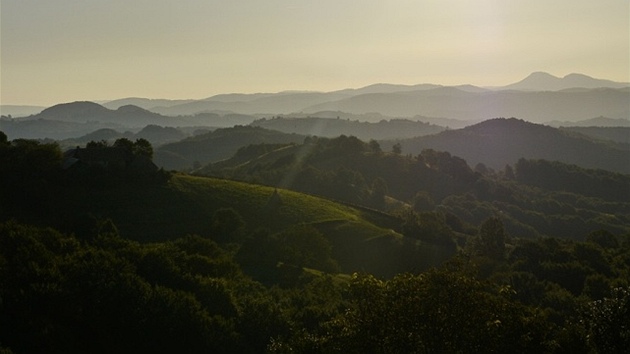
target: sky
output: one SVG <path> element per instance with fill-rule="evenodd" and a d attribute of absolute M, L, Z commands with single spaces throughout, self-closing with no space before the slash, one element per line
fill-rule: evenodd
<path fill-rule="evenodd" d="M 630 83 L 630 1 L 625 0 L 309 0 L 0 0 L 0 104 L 50 106 L 59 103 L 83 100 L 109 100 L 127 97 L 182 99 L 200 99 L 223 93 L 278 92 L 288 90 L 328 91 L 361 87 L 376 83 L 501 86 L 516 82 L 536 71 L 544 71 L 559 77 L 572 73 L 580 73 L 603 79 Z"/>

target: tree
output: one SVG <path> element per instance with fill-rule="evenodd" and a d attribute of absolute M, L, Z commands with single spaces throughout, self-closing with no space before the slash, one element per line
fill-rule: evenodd
<path fill-rule="evenodd" d="M 86 144 L 86 148 L 104 148 L 109 146 L 108 142 L 105 140 L 96 141 L 92 140 Z"/>
<path fill-rule="evenodd" d="M 130 140 L 126 138 L 119 138 L 114 142 L 113 147 L 126 149 L 127 150 L 131 152 L 132 150 L 133 152 L 134 144 L 131 140 Z"/>
<path fill-rule="evenodd" d="M 589 337 L 597 349 L 599 353 L 622 353 L 626 352 L 630 346 L 630 290 L 627 288 L 613 288 L 610 297 L 590 303 L 585 319 L 586 323 L 591 334 Z"/>
<path fill-rule="evenodd" d="M 491 217 L 483 222 L 479 231 L 478 238 L 477 251 L 482 255 L 490 258 L 499 260 L 504 258 L 505 250 L 505 244 L 506 234 L 503 223 L 499 217 Z"/>
<path fill-rule="evenodd" d="M 211 227 L 213 235 L 212 238 L 222 242 L 226 242 L 233 241 L 237 238 L 244 227 L 245 223 L 241 215 L 237 211 L 232 208 L 221 208 L 214 213 L 211 222 Z"/>
<path fill-rule="evenodd" d="M 0 146 L 4 146 L 9 145 L 8 138 L 6 134 L 2 131 L 0 131 Z"/>
<path fill-rule="evenodd" d="M 379 177 L 372 182 L 371 191 L 371 195 L 370 197 L 372 205 L 377 208 L 385 208 L 385 198 L 388 192 L 388 189 L 386 181 L 383 178 Z"/>
<path fill-rule="evenodd" d="M 351 306 L 346 312 L 333 322 L 323 345 L 341 348 L 346 352 L 377 352 L 381 353 L 466 352 L 476 353 L 499 352 L 545 352 L 550 350 L 545 337 L 549 333 L 532 312 L 509 299 L 510 289 L 478 280 L 458 270 L 432 270 L 419 275 L 401 274 L 388 281 L 381 281 L 370 275 L 352 275 L 348 295 Z"/>
<path fill-rule="evenodd" d="M 132 150 L 134 154 L 140 156 L 144 156 L 150 159 L 154 158 L 153 157 L 153 152 L 154 154 L 153 148 L 150 142 L 144 138 L 140 138 L 135 141 L 135 143 L 133 143 Z"/>
<path fill-rule="evenodd" d="M 373 153 L 381 153 L 382 151 L 380 145 L 376 140 L 372 139 L 371 139 L 368 144 L 368 145 L 370 149 Z"/>
<path fill-rule="evenodd" d="M 397 155 L 400 155 L 402 152 L 402 148 L 400 143 L 395 143 L 392 148 L 392 152 Z"/>
<path fill-rule="evenodd" d="M 280 261 L 300 267 L 307 267 L 329 272 L 337 272 L 339 269 L 337 264 L 332 257 L 332 247 L 327 239 L 316 229 L 309 225 L 300 225 L 282 232 L 278 236 L 280 251 Z"/>

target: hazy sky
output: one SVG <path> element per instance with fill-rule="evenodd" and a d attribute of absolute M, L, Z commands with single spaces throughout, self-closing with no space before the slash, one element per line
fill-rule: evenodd
<path fill-rule="evenodd" d="M 2 104 L 25 104 L 48 105 L 79 100 L 102 100 L 126 97 L 171 98 L 205 98 L 219 93 L 238 92 L 274 92 L 286 90 L 310 90 L 325 91 L 359 87 L 380 82 L 405 84 L 432 83 L 450 85 L 469 83 L 481 86 L 497 86 L 516 82 L 534 71 L 545 71 L 557 76 L 580 72 L 594 77 L 626 82 L 630 80 L 630 0 L 458 0 L 177 0 L 1 0 L 1 74 L 0 99 Z"/>

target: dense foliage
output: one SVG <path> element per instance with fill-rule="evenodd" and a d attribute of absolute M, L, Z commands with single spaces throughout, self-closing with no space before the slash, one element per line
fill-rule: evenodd
<path fill-rule="evenodd" d="M 240 149 L 233 158 L 209 165 L 197 172 L 201 174 L 231 178 L 286 188 L 395 213 L 405 205 L 411 205 L 418 212 L 427 211 L 456 216 L 461 222 L 476 225 L 491 217 L 500 216 L 510 234 L 519 237 L 553 236 L 583 240 L 588 233 L 604 229 L 619 235 L 630 231 L 630 179 L 627 175 L 601 170 L 584 169 L 577 166 L 542 160 L 517 160 L 514 167 L 508 165 L 498 172 L 480 163 L 473 169 L 462 159 L 449 153 L 427 149 L 415 156 L 391 152 L 383 152 L 376 141 L 365 143 L 354 137 L 342 136 L 335 138 L 307 138 L 302 145 L 251 145 Z"/>
<path fill-rule="evenodd" d="M 370 209 L 352 208 L 304 195 L 227 181 L 211 184 L 203 178 L 183 178 L 156 171 L 152 177 L 98 167 L 63 170 L 64 159 L 57 145 L 18 140 L 10 141 L 0 134 L 0 192 L 0 351 L 21 353 L 58 352 L 224 352 L 387 353 L 474 352 L 622 353 L 630 346 L 630 233 L 610 221 L 614 215 L 627 215 L 624 202 L 584 196 L 576 189 L 555 190 L 552 186 L 526 186 L 518 182 L 521 169 L 494 172 L 479 166 L 474 171 L 462 160 L 441 152 L 427 151 L 417 157 L 383 153 L 374 142 L 366 144 L 352 138 L 311 142 L 314 155 L 295 155 L 298 160 L 313 162 L 310 168 L 324 175 L 334 159 L 349 164 L 344 172 L 333 172 L 341 190 L 353 201 L 392 212 L 394 216 Z M 544 236 L 520 237 L 515 208 L 529 206 L 549 215 L 586 211 L 608 216 L 603 229 L 577 231 L 581 236 L 554 238 L 555 224 L 549 223 Z M 391 179 L 403 167 L 413 170 L 406 176 L 422 178 L 423 188 L 409 189 L 407 203 L 394 203 L 391 197 L 405 194 L 407 186 L 397 186 Z M 365 272 L 344 272 L 360 258 L 379 258 L 378 269 L 392 267 L 379 276 Z M 240 152 L 250 156 L 299 150 L 300 146 L 286 145 L 267 150 L 263 145 Z M 368 161 L 393 167 L 390 175 L 353 169 Z M 325 217 L 321 223 L 301 219 L 309 203 Z M 584 174 L 589 181 L 593 173 L 558 164 L 556 168 Z M 474 217 L 458 216 L 453 212 L 470 206 Z M 359 183 L 363 175 L 362 191 L 340 187 Z M 232 194 L 223 194 L 215 188 L 234 188 Z M 116 177 L 107 184 L 98 183 L 106 176 Z M 488 214 L 475 212 L 475 208 L 488 208 Z M 271 198 L 255 189 L 274 192 Z M 449 187 L 461 194 L 448 196 Z M 381 227 L 389 228 L 391 233 L 384 236 Z M 511 215 L 495 211 L 500 206 Z M 341 152 L 352 151 L 350 159 Z"/>
<path fill-rule="evenodd" d="M 275 278 L 266 278 L 263 285 L 242 271 L 252 269 L 253 258 L 243 256 L 244 249 L 237 256 L 207 238 L 191 235 L 164 242 L 143 244 L 121 238 L 110 220 L 97 220 L 92 233 L 79 238 L 47 228 L 39 228 L 9 221 L 0 224 L 0 344 L 17 352 L 55 352 L 168 351 L 263 352 L 423 352 L 446 351 L 487 352 L 491 351 L 582 352 L 622 352 L 630 342 L 628 322 L 630 241 L 593 234 L 593 241 L 560 243 L 553 238 L 518 243 L 506 258 L 498 259 L 463 254 L 444 267 L 417 274 L 401 274 L 389 280 L 382 280 L 368 274 L 356 274 L 347 278 L 306 271 L 300 267 L 278 267 Z M 278 251 L 290 262 L 296 248 Z M 606 238 L 618 244 L 614 247 L 597 244 Z M 298 257 L 305 265 L 329 267 L 310 262 L 307 257 Z"/>

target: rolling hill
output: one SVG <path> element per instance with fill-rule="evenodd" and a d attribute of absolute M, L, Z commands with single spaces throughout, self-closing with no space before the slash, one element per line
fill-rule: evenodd
<path fill-rule="evenodd" d="M 299 145 L 278 146 L 269 144 L 252 146 L 242 149 L 232 158 L 209 165 L 196 172 L 202 174 L 256 182 L 328 197 L 356 204 L 374 207 L 392 212 L 401 206 L 373 197 L 385 194 L 423 211 L 440 211 L 475 225 L 492 216 L 500 215 L 510 233 L 522 237 L 536 237 L 542 235 L 552 235 L 570 238 L 582 237 L 587 230 L 593 231 L 604 228 L 612 232 L 626 232 L 630 205 L 626 202 L 630 191 L 630 176 L 598 169 L 585 169 L 575 165 L 532 158 L 518 158 L 512 162 L 514 167 L 491 170 L 479 165 L 473 170 L 463 159 L 445 152 L 428 149 L 416 155 L 382 151 L 372 143 L 364 143 L 353 137 L 342 136 L 334 139 L 312 138 Z M 534 125 L 532 134 L 553 139 L 565 133 L 547 127 Z M 498 122 L 491 121 L 471 128 L 486 131 Z M 506 124 L 522 124 L 510 121 Z M 522 128 L 517 132 L 524 133 Z"/>
<path fill-rule="evenodd" d="M 54 120 L 40 119 L 35 120 L 23 118 L 18 118 L 10 119 L 0 118 L 0 131 L 3 131 L 11 139 L 16 139 L 20 138 L 29 139 L 51 139 L 60 140 L 78 137 L 89 134 L 101 129 L 108 129 L 121 131 L 127 128 L 116 123 L 94 122 L 86 122 L 80 123 Z"/>
<path fill-rule="evenodd" d="M 218 209 L 233 208 L 252 229 L 265 228 L 275 233 L 300 225 L 309 225 L 320 231 L 332 246 L 333 256 L 339 264 L 343 272 L 368 271 L 381 276 L 391 276 L 401 271 L 427 268 L 440 263 L 452 254 L 454 250 L 438 245 L 422 243 L 404 237 L 394 230 L 400 226 L 400 220 L 388 215 L 367 209 L 352 207 L 321 198 L 281 189 L 233 181 L 184 175 L 175 175 L 164 185 L 147 184 L 143 186 L 120 186 L 104 189 L 64 191 L 64 200 L 47 216 L 52 224 L 64 230 L 74 230 L 95 215 L 111 218 L 123 238 L 145 242 L 163 241 L 191 234 L 206 236 L 212 233 L 212 216 Z M 70 211 L 74 212 L 72 218 L 61 217 Z"/>
<path fill-rule="evenodd" d="M 126 138 L 132 140 L 143 138 L 149 141 L 152 145 L 155 148 L 164 144 L 181 140 L 186 138 L 190 135 L 180 129 L 172 127 L 163 127 L 155 125 L 148 125 L 135 133 L 130 131 L 120 132 L 116 130 L 107 128 L 102 128 L 85 135 L 75 138 L 63 140 L 59 142 L 61 146 L 68 146 L 73 147 L 77 145 L 84 145 L 91 141 L 106 141 L 111 144 L 116 140 L 120 138 Z"/>
<path fill-rule="evenodd" d="M 256 127 L 242 126 L 236 126 L 232 128 L 225 128 L 188 138 L 177 142 L 166 144 L 156 150 L 154 160 L 157 165 L 169 169 L 182 169 L 191 168 L 195 165 L 202 165 L 231 157 L 240 148 L 249 144 L 270 143 L 301 143 L 306 136 L 301 135 L 284 133 Z"/>
<path fill-rule="evenodd" d="M 588 329 L 601 327 L 600 314 L 626 319 L 620 303 L 626 299 L 630 203 L 616 192 L 629 190 L 630 176 L 541 161 L 518 160 L 516 177 L 490 171 L 472 171 L 464 161 L 447 153 L 429 152 L 415 157 L 381 151 L 373 143 L 365 144 L 352 137 L 308 139 L 314 160 L 322 169 L 336 163 L 398 178 L 405 173 L 415 181 L 432 173 L 437 179 L 419 181 L 420 188 L 443 189 L 448 194 L 433 212 L 407 213 L 396 217 L 372 210 L 282 189 L 220 179 L 156 172 L 152 175 L 130 173 L 130 169 L 79 164 L 78 170 L 61 170 L 59 146 L 21 140 L 9 142 L 3 135 L 0 140 L 0 227 L 2 349 L 6 352 L 156 352 L 176 352 L 184 348 L 197 352 L 266 352 L 273 345 L 282 352 L 314 348 L 334 352 L 343 347 L 360 353 L 402 342 L 401 353 L 426 348 L 423 338 L 437 338 L 439 344 L 466 333 L 458 346 L 437 349 L 462 351 L 475 342 L 492 342 L 498 333 L 508 345 L 474 346 L 485 352 L 543 352 L 578 349 L 606 352 L 611 348 L 588 346 Z M 451 179 L 469 188 L 461 194 L 440 182 Z M 621 353 L 627 346 L 623 343 L 612 349 Z M 457 253 L 457 244 L 466 246 L 466 252 Z"/>
<path fill-rule="evenodd" d="M 303 135 L 319 136 L 324 137 L 335 137 L 341 135 L 352 135 L 366 141 L 372 139 L 378 140 L 383 139 L 408 138 L 437 133 L 444 130 L 446 128 L 418 121 L 402 119 L 381 120 L 380 122 L 376 123 L 353 121 L 342 119 L 318 118 L 312 117 L 300 118 L 280 117 L 273 119 L 261 119 L 254 122 L 250 125 L 288 133 L 295 133 Z"/>
<path fill-rule="evenodd" d="M 560 129 L 566 131 L 570 131 L 585 135 L 593 138 L 606 141 L 607 140 L 626 145 L 630 145 L 630 126 L 605 127 L 597 126 L 569 126 L 565 127 L 561 127 Z"/>
<path fill-rule="evenodd" d="M 174 116 L 177 115 L 188 115 L 203 112 L 232 112 L 242 114 L 264 114 L 268 115 L 285 114 L 295 112 L 300 112 L 303 108 L 322 103 L 342 99 L 351 95 L 335 92 L 326 93 L 318 92 L 281 92 L 273 94 L 252 94 L 248 95 L 240 94 L 214 96 L 204 100 L 200 100 L 189 103 L 155 109 L 155 111 L 161 114 Z"/>
<path fill-rule="evenodd" d="M 147 110 L 153 111 L 154 108 L 159 107 L 168 107 L 176 105 L 188 103 L 194 101 L 193 99 L 185 100 L 154 99 L 130 97 L 106 102 L 102 104 L 105 107 L 112 110 L 115 110 L 123 106 L 132 105 L 140 107 Z"/>
<path fill-rule="evenodd" d="M 0 130 L 4 131 L 11 139 L 21 138 L 36 139 L 44 139 L 48 138 L 57 140 L 77 138 L 101 129 L 111 129 L 121 132 L 128 131 L 138 131 L 142 128 L 148 126 L 174 127 L 181 128 L 208 127 L 227 127 L 239 124 L 248 124 L 255 120 L 255 117 L 230 113 L 225 115 L 205 113 L 188 116 L 171 117 L 152 112 L 134 105 L 125 105 L 113 110 L 92 102 L 73 102 L 56 105 L 45 109 L 37 114 L 22 118 L 15 118 L 1 117 L 0 122 Z"/>
<path fill-rule="evenodd" d="M 404 140 L 400 141 L 403 153 L 417 154 L 426 149 L 432 149 L 449 152 L 466 160 L 471 165 L 482 163 L 495 169 L 501 169 L 508 164 L 514 164 L 519 158 L 536 159 L 543 159 L 577 165 L 586 168 L 594 168 L 623 173 L 630 173 L 630 151 L 627 145 L 603 143 L 592 139 L 584 135 L 570 133 L 554 128 L 512 118 L 510 119 L 494 119 L 461 129 L 445 131 L 434 135 Z"/>
<path fill-rule="evenodd" d="M 129 105 L 122 106 L 115 110 L 108 109 L 101 105 L 91 102 L 73 102 L 71 103 L 59 104 L 46 109 L 40 113 L 28 118 L 30 120 L 47 120 L 80 123 L 93 122 L 112 123 L 127 127 L 143 127 L 147 125 L 154 124 L 164 126 L 174 126 L 191 125 L 186 119 L 179 119 L 163 116 L 146 110 L 137 106 Z"/>

